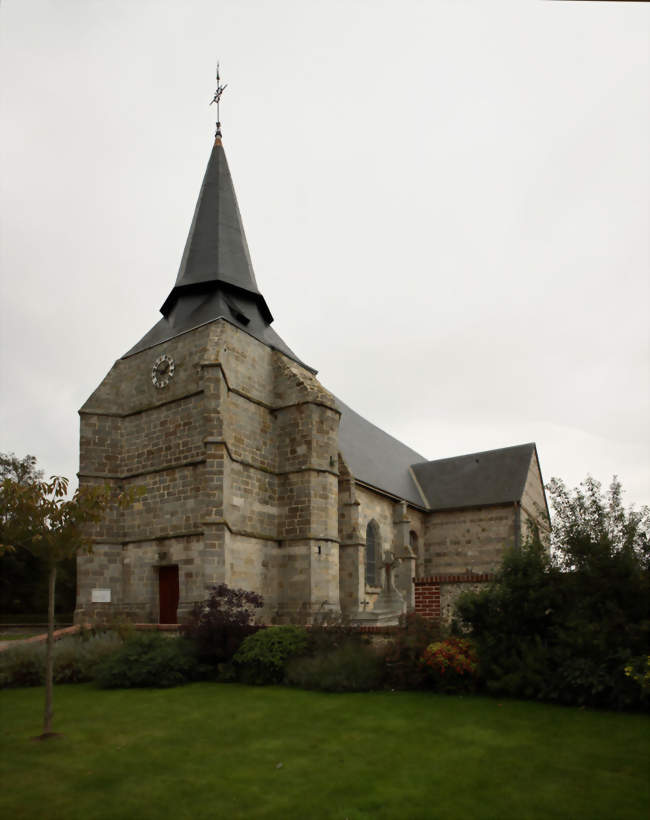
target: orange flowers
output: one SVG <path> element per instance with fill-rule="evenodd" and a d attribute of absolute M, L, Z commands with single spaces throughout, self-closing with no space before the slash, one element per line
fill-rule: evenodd
<path fill-rule="evenodd" d="M 474 648 L 470 641 L 464 638 L 452 637 L 445 640 L 432 643 L 426 649 L 421 658 L 421 663 L 431 678 L 440 681 L 445 680 L 451 684 L 454 678 L 463 679 L 475 678 L 477 674 L 477 660 Z"/>

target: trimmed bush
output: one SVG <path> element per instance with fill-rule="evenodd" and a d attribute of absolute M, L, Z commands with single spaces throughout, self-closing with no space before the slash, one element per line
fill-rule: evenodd
<path fill-rule="evenodd" d="M 289 684 L 308 689 L 317 689 L 333 692 L 364 691 L 380 688 L 383 677 L 383 667 L 382 660 L 371 646 L 354 641 L 346 643 L 340 647 L 328 652 L 320 652 L 311 657 L 298 657 L 287 664 L 286 679 Z"/>
<path fill-rule="evenodd" d="M 194 655 L 191 643 L 181 638 L 166 637 L 156 633 L 138 634 L 125 642 L 119 651 L 104 660 L 96 669 L 96 679 L 101 688 L 128 688 L 147 687 L 166 688 L 183 684 L 201 677 L 201 669 Z"/>
<path fill-rule="evenodd" d="M 303 627 L 288 625 L 286 626 L 275 626 L 263 629 L 245 638 L 233 659 L 239 678 L 245 683 L 261 685 L 283 682 L 287 661 L 292 658 L 305 653 L 309 645 L 309 635 Z"/>

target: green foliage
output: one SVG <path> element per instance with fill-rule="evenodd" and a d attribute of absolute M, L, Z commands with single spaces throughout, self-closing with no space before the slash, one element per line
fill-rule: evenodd
<path fill-rule="evenodd" d="M 650 698 L 650 655 L 633 659 L 624 669 L 626 676 L 636 682 L 640 688 L 644 699 Z"/>
<path fill-rule="evenodd" d="M 644 505 L 639 511 L 632 506 L 626 509 L 622 502 L 623 491 L 621 483 L 615 475 L 605 494 L 600 483 L 589 475 L 577 488 L 569 490 L 561 479 L 552 478 L 546 488 L 550 497 L 553 514 L 552 547 L 557 554 L 561 565 L 566 568 L 589 566 L 600 558 L 607 558 L 614 554 L 634 554 L 637 563 L 646 569 L 650 569 L 650 508 Z"/>
<path fill-rule="evenodd" d="M 163 688 L 180 685 L 199 678 L 201 674 L 201 669 L 195 658 L 191 644 L 184 639 L 164 636 L 157 633 L 137 634 L 126 641 L 117 652 L 109 656 L 96 668 L 96 682 L 103 688 L 127 688 L 150 687 Z"/>
<path fill-rule="evenodd" d="M 7 550 L 0 554 L 0 613 L 46 613 L 48 608 L 48 563 L 41 557 L 20 546 L 16 546 L 14 550 Z M 33 484 L 42 480 L 43 474 L 42 470 L 37 469 L 35 456 L 27 455 L 21 459 L 13 453 L 0 453 L 0 511 L 4 508 L 2 496 L 1 482 L 7 479 L 22 486 Z M 61 611 L 73 611 L 75 604 L 76 580 L 76 560 L 68 559 L 60 563 L 56 591 L 56 610 Z"/>
<path fill-rule="evenodd" d="M 319 651 L 316 655 L 296 658 L 287 664 L 286 679 L 289 684 L 307 689 L 318 689 L 331 692 L 350 692 L 365 691 L 380 688 L 383 681 L 383 660 L 371 646 L 353 640 L 329 651 Z"/>
<path fill-rule="evenodd" d="M 261 595 L 241 589 L 231 589 L 224 583 L 212 588 L 211 594 L 206 601 L 196 604 L 182 627 L 184 636 L 193 642 L 201 662 L 216 667 L 230 661 L 246 637 L 256 632 L 258 628 L 253 622 L 253 610 L 263 607 L 263 599 Z"/>
<path fill-rule="evenodd" d="M 90 636 L 86 639 L 76 636 L 65 637 L 55 643 L 53 655 L 53 681 L 59 684 L 93 681 L 98 666 L 104 659 L 118 651 L 123 643 L 116 633 L 105 633 L 100 635 Z M 46 648 L 43 643 L 25 643 L 8 649 L 0 654 L 0 688 L 32 686 L 42 685 L 45 680 L 45 660 Z"/>
<path fill-rule="evenodd" d="M 309 624 L 310 654 L 329 651 L 351 642 L 363 643 L 364 639 L 359 630 L 352 626 L 349 618 L 344 613 L 327 610 L 322 610 L 312 615 L 306 607 L 292 622 L 301 626 Z"/>
<path fill-rule="evenodd" d="M 306 629 L 288 624 L 287 626 L 273 626 L 259 631 L 246 638 L 234 656 L 233 661 L 241 680 L 246 683 L 260 685 L 278 683 L 282 682 L 287 662 L 292 658 L 304 654 L 309 646 L 309 637 Z"/>
<path fill-rule="evenodd" d="M 92 552 L 93 543 L 88 525 L 100 522 L 110 506 L 126 506 L 145 490 L 133 487 L 125 491 L 116 491 L 108 485 L 79 487 L 68 499 L 68 478 L 53 475 L 48 482 L 40 480 L 35 469 L 35 459 L 29 455 L 26 476 L 13 477 L 6 473 L 0 485 L 0 554 L 13 554 L 20 550 L 26 550 L 46 563 L 48 572 L 48 635 L 46 652 L 45 699 L 43 737 L 50 737 L 53 711 L 53 635 L 55 616 L 57 567 L 63 562 L 72 559 L 81 552 Z"/>
<path fill-rule="evenodd" d="M 105 632 L 100 634 L 83 637 L 64 637 L 55 644 L 54 657 L 54 682 L 58 684 L 86 682 L 94 680 L 99 666 L 107 659 L 111 657 L 121 650 L 123 642 L 119 635 L 114 632 Z"/>
<path fill-rule="evenodd" d="M 638 513 L 622 509 L 620 484 L 614 480 L 605 498 L 595 480 L 589 479 L 571 494 L 555 479 L 548 486 L 555 517 L 554 551 L 551 555 L 536 537 L 520 549 L 507 552 L 494 584 L 476 594 L 466 594 L 458 601 L 457 612 L 472 631 L 478 647 L 482 677 L 491 692 L 564 703 L 619 708 L 638 708 L 643 702 L 640 689 L 624 671 L 633 659 L 646 654 L 650 635 L 650 575 L 647 562 L 648 510 Z"/>
<path fill-rule="evenodd" d="M 39 686 L 44 682 L 45 666 L 45 653 L 42 645 L 28 644 L 21 644 L 7 649 L 0 654 L 0 688 Z"/>
<path fill-rule="evenodd" d="M 444 640 L 431 643 L 422 654 L 421 663 L 429 681 L 437 691 L 452 693 L 470 692 L 474 690 L 478 671 L 478 666 L 475 648 L 467 638 L 451 637 Z"/>
<path fill-rule="evenodd" d="M 386 685 L 394 689 L 408 689 L 419 688 L 425 685 L 426 679 L 426 672 L 421 663 L 421 656 L 428 645 L 436 640 L 441 640 L 442 632 L 439 621 L 424 618 L 416 613 L 400 616 L 400 628 L 385 650 L 384 657 Z"/>

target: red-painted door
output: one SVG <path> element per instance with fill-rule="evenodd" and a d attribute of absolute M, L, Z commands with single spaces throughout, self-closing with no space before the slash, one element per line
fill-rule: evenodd
<path fill-rule="evenodd" d="M 177 610 L 179 599 L 179 575 L 178 566 L 165 566 L 159 568 L 159 603 L 160 607 L 159 622 L 167 624 L 177 624 Z"/>

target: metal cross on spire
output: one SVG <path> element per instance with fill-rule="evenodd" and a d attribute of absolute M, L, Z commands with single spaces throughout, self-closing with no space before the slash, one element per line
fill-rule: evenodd
<path fill-rule="evenodd" d="M 219 62 L 217 62 L 217 72 L 216 70 L 217 87 L 213 99 L 210 104 L 217 103 L 217 113 L 216 132 L 215 136 L 219 138 L 223 135 L 221 134 L 220 111 L 220 100 L 223 93 L 227 86 L 227 84 L 221 85 L 220 81 Z"/>

